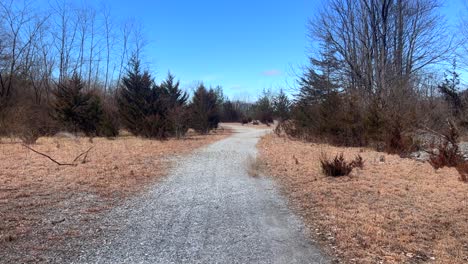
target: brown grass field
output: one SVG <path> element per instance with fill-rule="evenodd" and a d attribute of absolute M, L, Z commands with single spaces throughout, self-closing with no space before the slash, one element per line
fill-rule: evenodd
<path fill-rule="evenodd" d="M 312 236 L 323 244 L 341 263 L 468 263 L 468 184 L 461 182 L 456 169 L 441 169 L 436 171 L 428 164 L 381 153 L 366 149 L 352 148 L 341 148 L 294 141 L 271 134 L 264 137 L 259 143 L 260 158 L 266 166 L 267 173 L 273 176 L 279 182 L 295 210 L 305 219 Z M 349 161 L 359 154 L 365 159 L 364 170 L 354 170 L 350 176 L 338 178 L 325 177 L 321 171 L 319 160 L 322 151 L 330 157 L 342 152 Z"/>
<path fill-rule="evenodd" d="M 77 166 L 59 166 L 46 158 L 29 150 L 16 141 L 9 139 L 2 139 L 0 143 L 0 254 L 5 262 L 39 262 L 45 260 L 41 257 L 48 251 L 54 253 L 69 239 L 88 239 L 99 234 L 94 230 L 85 230 L 81 227 L 126 198 L 148 186 L 165 174 L 167 168 L 171 165 L 170 158 L 175 156 L 189 153 L 195 149 L 226 137 L 230 134 L 230 130 L 220 129 L 209 135 L 202 136 L 193 134 L 182 140 L 155 141 L 128 136 L 123 136 L 113 140 L 96 138 L 91 141 L 87 138 L 40 138 L 32 148 L 50 156 L 62 163 L 71 163 L 76 156 L 92 147 L 86 159 L 86 163 L 77 162 Z"/>

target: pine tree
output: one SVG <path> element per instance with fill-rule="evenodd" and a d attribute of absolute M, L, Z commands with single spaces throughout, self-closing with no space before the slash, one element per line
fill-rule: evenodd
<path fill-rule="evenodd" d="M 190 107 L 191 109 L 191 118 L 192 128 L 198 132 L 204 134 L 208 133 L 209 131 L 218 127 L 220 117 L 218 101 L 219 100 L 216 93 L 213 89 L 207 90 L 203 84 L 200 84 L 194 94 L 192 103 Z"/>
<path fill-rule="evenodd" d="M 99 127 L 103 117 L 103 111 L 100 97 L 89 92 L 83 92 L 83 84 L 80 77 L 75 73 L 70 80 L 60 83 L 54 92 L 55 100 L 53 104 L 54 114 L 55 119 L 64 127 L 76 133 L 80 131 L 85 133 L 87 135 L 97 135 Z"/>
<path fill-rule="evenodd" d="M 273 97 L 270 91 L 264 90 L 262 95 L 257 101 L 253 107 L 254 115 L 254 119 L 256 119 L 263 123 L 269 125 L 267 124 L 273 123 L 274 108 L 273 105 Z"/>
<path fill-rule="evenodd" d="M 167 107 L 167 116 L 169 124 L 169 133 L 175 137 L 180 138 L 185 135 L 188 129 L 188 122 L 189 120 L 187 106 L 188 94 L 179 88 L 180 83 L 175 81 L 175 76 L 169 73 L 165 81 L 163 81 L 159 87 L 160 91 L 164 97 L 164 103 Z"/>
<path fill-rule="evenodd" d="M 159 87 L 157 87 L 148 71 L 141 72 L 140 63 L 135 57 L 130 60 L 126 76 L 123 79 L 123 84 L 120 90 L 118 101 L 119 111 L 121 115 L 123 123 L 128 130 L 137 136 L 162 139 L 169 136 L 168 129 L 169 126 L 167 118 L 167 106 L 165 103 L 165 91 Z"/>
<path fill-rule="evenodd" d="M 274 99 L 273 106 L 274 104 L 274 111 L 275 115 L 280 121 L 284 121 L 290 119 L 291 102 L 288 97 L 281 88 L 279 93 Z"/>
<path fill-rule="evenodd" d="M 336 51 L 332 49 L 330 44 L 327 41 L 321 48 L 319 58 L 310 57 L 310 64 L 306 69 L 302 77 L 299 78 L 298 82 L 300 91 L 297 97 L 302 104 L 314 104 L 322 102 L 330 93 L 338 92 L 340 87 L 339 82 L 339 73 L 340 63 L 336 56 Z"/>
<path fill-rule="evenodd" d="M 168 100 L 168 107 L 171 107 L 182 106 L 186 105 L 188 98 L 189 97 L 187 93 L 183 91 L 179 88 L 180 84 L 179 81 L 175 82 L 175 76 L 173 75 L 169 72 L 167 77 L 165 81 L 163 81 L 159 87 L 162 89 L 167 96 Z"/>
<path fill-rule="evenodd" d="M 222 122 L 240 122 L 243 117 L 243 115 L 239 107 L 238 103 L 230 101 L 231 100 L 226 100 L 222 105 L 222 116 L 221 118 Z"/>
<path fill-rule="evenodd" d="M 445 78 L 444 82 L 438 86 L 439 91 L 444 95 L 446 100 L 451 106 L 454 116 L 458 116 L 463 108 L 463 103 L 460 94 L 459 87 L 460 83 L 460 79 L 459 75 L 456 70 L 457 66 L 456 65 L 456 60 L 454 60 L 452 64 L 452 69 L 445 74 Z"/>

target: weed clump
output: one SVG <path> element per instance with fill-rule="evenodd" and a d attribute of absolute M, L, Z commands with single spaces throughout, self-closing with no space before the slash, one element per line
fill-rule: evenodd
<path fill-rule="evenodd" d="M 363 158 L 359 155 L 356 156 L 355 159 L 348 163 L 344 158 L 343 152 L 342 154 L 336 155 L 332 160 L 328 159 L 323 153 L 320 161 L 322 170 L 324 174 L 328 176 L 335 177 L 346 176 L 350 174 L 354 168 L 364 168 L 364 162 Z"/>

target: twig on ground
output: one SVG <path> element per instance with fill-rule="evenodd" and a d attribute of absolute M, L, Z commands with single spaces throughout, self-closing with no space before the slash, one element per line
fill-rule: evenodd
<path fill-rule="evenodd" d="M 76 162 L 80 157 L 84 155 L 84 157 L 82 161 L 83 164 L 86 163 L 86 159 L 88 155 L 90 150 L 94 148 L 95 147 L 90 147 L 88 150 L 82 153 L 76 157 L 73 161 L 74 162 Z"/>
<path fill-rule="evenodd" d="M 25 144 L 22 144 L 22 146 L 30 150 L 35 153 L 43 156 L 47 158 L 53 162 L 60 166 L 75 166 L 79 165 L 75 163 L 81 156 L 85 155 L 83 159 L 82 163 L 85 163 L 89 152 L 93 147 L 90 148 L 86 151 L 80 154 L 74 159 L 72 163 L 63 163 L 59 162 L 48 155 L 40 152 L 32 148 Z"/>

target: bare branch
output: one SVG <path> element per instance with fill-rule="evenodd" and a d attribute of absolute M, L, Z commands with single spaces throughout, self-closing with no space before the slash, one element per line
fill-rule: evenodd
<path fill-rule="evenodd" d="M 59 162 L 48 155 L 40 152 L 32 148 L 25 144 L 22 144 L 22 146 L 30 150 L 35 153 L 45 157 L 60 166 L 75 166 L 79 165 L 75 162 L 84 155 L 84 157 L 82 161 L 82 163 L 86 163 L 86 159 L 91 149 L 95 148 L 94 147 L 90 147 L 87 151 L 81 153 L 74 159 L 72 163 L 63 163 Z"/>

